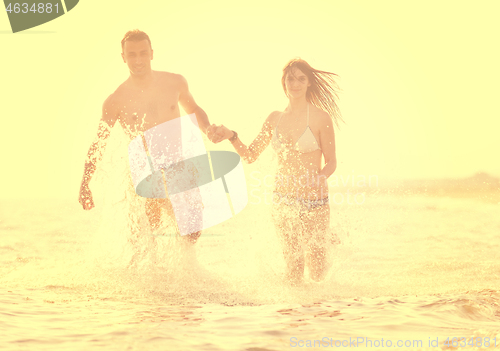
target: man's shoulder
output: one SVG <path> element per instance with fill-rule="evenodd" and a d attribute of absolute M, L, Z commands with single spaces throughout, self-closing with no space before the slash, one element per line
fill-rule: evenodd
<path fill-rule="evenodd" d="M 106 121 L 111 127 L 115 124 L 114 123 L 119 115 L 119 107 L 118 109 L 119 103 L 119 99 L 116 94 L 116 90 L 114 93 L 110 94 L 106 100 L 104 102 L 102 108 L 102 120 Z"/>
<path fill-rule="evenodd" d="M 107 101 L 116 101 L 120 99 L 126 92 L 128 89 L 129 82 L 128 79 L 127 79 L 117 87 L 113 93 L 111 93 L 107 99 Z"/>
<path fill-rule="evenodd" d="M 112 112 L 113 116 L 117 111 L 121 101 L 123 101 L 124 96 L 123 95 L 123 89 L 120 85 L 117 89 L 106 98 L 103 104 L 103 109 L 107 110 L 108 112 Z"/>
<path fill-rule="evenodd" d="M 128 78 L 117 87 L 114 92 L 109 95 L 105 102 L 111 103 L 118 104 L 121 102 L 119 101 L 130 99 L 130 95 L 133 94 L 133 88 L 131 85 L 130 78 Z"/>
<path fill-rule="evenodd" d="M 162 80 L 162 81 L 174 83 L 179 83 L 185 80 L 185 78 L 180 74 L 164 71 L 154 71 L 158 78 Z"/>

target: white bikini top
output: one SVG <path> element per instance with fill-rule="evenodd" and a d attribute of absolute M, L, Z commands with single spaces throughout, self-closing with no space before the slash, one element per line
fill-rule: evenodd
<path fill-rule="evenodd" d="M 303 133 L 298 139 L 296 143 L 290 149 L 303 153 L 313 152 L 320 149 L 319 144 L 316 139 L 309 125 L 309 103 L 307 106 L 307 127 Z M 279 139 L 277 128 L 283 114 L 283 112 L 276 125 L 272 139 L 272 145 L 276 152 L 280 151 L 288 147 L 283 144 Z"/>

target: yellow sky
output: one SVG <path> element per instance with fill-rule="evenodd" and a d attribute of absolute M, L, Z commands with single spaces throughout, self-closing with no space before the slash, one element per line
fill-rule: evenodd
<path fill-rule="evenodd" d="M 498 44 L 500 1 L 463 2 L 449 1 L 412 3 L 397 1 L 254 1 L 245 3 L 234 1 L 167 1 L 130 2 L 83 0 L 69 13 L 53 21 L 24 32 L 11 34 L 6 12 L 0 16 L 1 117 L 2 123 L 1 156 L 3 161 L 0 186 L 0 197 L 76 196 L 83 168 L 84 157 L 95 132 L 103 100 L 129 75 L 120 57 L 120 40 L 128 29 L 138 28 L 150 34 L 154 51 L 153 69 L 181 73 L 186 77 L 196 101 L 207 112 L 212 123 L 223 123 L 236 131 L 247 144 L 256 136 L 264 120 L 271 111 L 283 109 L 288 104 L 280 85 L 281 69 L 290 58 L 301 57 L 314 67 L 339 74 L 342 89 L 341 106 L 346 123 L 337 133 L 338 174 L 376 174 L 382 178 L 461 177 L 484 171 L 500 176 L 499 151 L 500 110 L 498 102 L 500 75 L 500 51 Z M 217 148 L 232 149 L 228 143 Z"/>

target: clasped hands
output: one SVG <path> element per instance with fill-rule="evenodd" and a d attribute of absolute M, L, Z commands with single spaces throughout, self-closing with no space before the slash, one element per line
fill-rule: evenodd
<path fill-rule="evenodd" d="M 212 124 L 207 128 L 206 133 L 208 139 L 214 143 L 218 143 L 233 136 L 233 131 L 232 131 L 223 125 L 218 126 L 214 124 Z"/>

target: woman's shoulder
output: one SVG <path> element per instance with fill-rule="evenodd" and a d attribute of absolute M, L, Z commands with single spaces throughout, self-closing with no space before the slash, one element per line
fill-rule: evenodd
<path fill-rule="evenodd" d="M 274 111 L 270 113 L 265 122 L 265 123 L 275 126 L 279 119 L 283 113 L 284 112 L 278 111 Z"/>
<path fill-rule="evenodd" d="M 332 120 L 332 119 L 328 113 L 321 109 L 315 106 L 311 105 L 310 112 L 310 124 L 316 124 L 318 127 L 322 127 L 331 124 Z"/>

